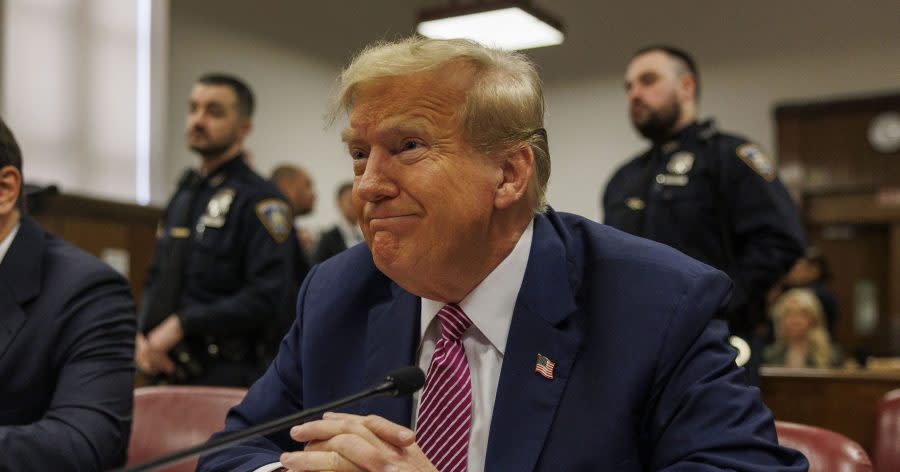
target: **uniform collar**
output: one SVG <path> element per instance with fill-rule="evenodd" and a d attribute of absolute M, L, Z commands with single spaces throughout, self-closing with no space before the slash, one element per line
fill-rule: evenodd
<path fill-rule="evenodd" d="M 211 187 L 216 187 L 222 183 L 228 176 L 242 169 L 247 169 L 247 166 L 244 160 L 244 155 L 242 152 L 225 162 L 206 175 L 202 177 L 202 181 L 206 182 Z"/>
<path fill-rule="evenodd" d="M 697 121 L 693 121 L 666 140 L 658 144 L 654 144 L 653 148 L 661 150 L 663 154 L 669 154 L 683 148 L 693 146 L 697 139 L 698 130 L 701 128 Z"/>

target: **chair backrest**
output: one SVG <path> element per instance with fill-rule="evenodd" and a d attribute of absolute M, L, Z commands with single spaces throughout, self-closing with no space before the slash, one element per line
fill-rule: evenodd
<path fill-rule="evenodd" d="M 132 429 L 129 446 L 127 466 L 136 465 L 169 453 L 204 442 L 215 432 L 221 430 L 228 410 L 240 402 L 246 393 L 246 389 L 217 387 L 173 386 L 143 387 L 135 390 Z M 193 458 L 160 470 L 166 472 L 187 472 L 195 470 L 197 459 Z"/>
<path fill-rule="evenodd" d="M 866 453 L 859 444 L 843 435 L 826 429 L 794 423 L 779 421 L 775 422 L 779 444 L 799 451 L 807 457 L 810 466 L 808 471 L 813 472 L 838 471 L 842 472 L 873 471 L 873 467 Z"/>
<path fill-rule="evenodd" d="M 876 411 L 876 426 L 874 442 L 873 458 L 877 471 L 900 471 L 900 388 L 886 393 L 880 402 Z"/>

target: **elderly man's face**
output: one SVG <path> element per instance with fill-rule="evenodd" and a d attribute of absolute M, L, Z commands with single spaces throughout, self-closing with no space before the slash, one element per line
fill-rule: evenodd
<path fill-rule="evenodd" d="M 479 252 L 489 241 L 488 233 L 496 189 L 502 178 L 502 170 L 497 162 L 474 151 L 463 137 L 458 114 L 472 81 L 472 72 L 460 64 L 450 64 L 429 72 L 381 79 L 361 86 L 355 97 L 349 128 L 343 133 L 354 165 L 354 199 L 361 228 L 379 269 L 406 288 L 417 287 L 421 279 L 440 285 L 443 278 L 452 277 L 454 267 L 464 266 L 484 251 Z"/>

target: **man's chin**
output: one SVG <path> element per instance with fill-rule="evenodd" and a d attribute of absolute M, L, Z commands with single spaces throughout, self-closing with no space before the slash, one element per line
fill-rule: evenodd
<path fill-rule="evenodd" d="M 209 146 L 197 145 L 189 145 L 189 148 L 194 152 L 205 158 L 208 157 L 215 157 L 219 156 L 223 153 L 229 148 L 225 147 Z"/>

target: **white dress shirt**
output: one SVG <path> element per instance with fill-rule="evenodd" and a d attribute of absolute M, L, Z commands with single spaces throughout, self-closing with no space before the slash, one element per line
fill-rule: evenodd
<path fill-rule="evenodd" d="M 495 269 L 458 304 L 472 322 L 472 326 L 464 332 L 461 338 L 469 366 L 472 385 L 472 419 L 468 450 L 468 472 L 483 472 L 494 404 L 507 339 L 515 305 L 528 262 L 533 234 L 533 220 L 526 228 L 513 250 Z M 421 341 L 418 351 L 418 366 L 426 373 L 430 364 L 436 342 L 440 336 L 440 324 L 435 320 L 437 313 L 446 303 L 438 301 L 421 298 Z M 413 399 L 412 423 L 415 428 L 420 394 L 416 392 Z M 259 468 L 253 472 L 271 472 L 281 467 L 281 463 L 273 463 Z"/>
<path fill-rule="evenodd" d="M 472 419 L 468 450 L 468 472 L 483 472 L 493 410 L 507 339 L 516 301 L 524 276 L 530 252 L 533 230 L 533 220 L 525 230 L 511 253 L 471 292 L 458 304 L 472 322 L 472 326 L 464 332 L 461 338 L 470 370 L 472 395 Z M 422 298 L 421 303 L 421 324 L 422 340 L 419 348 L 418 365 L 425 372 L 429 367 L 436 343 L 440 336 L 440 323 L 435 321 L 437 313 L 446 303 Z M 421 393 L 416 393 L 413 402 L 412 422 L 414 426 Z"/>
<path fill-rule="evenodd" d="M 11 232 L 0 242 L 0 262 L 1 264 L 5 256 L 15 237 L 20 226 L 20 223 L 17 223 L 13 228 Z"/>

